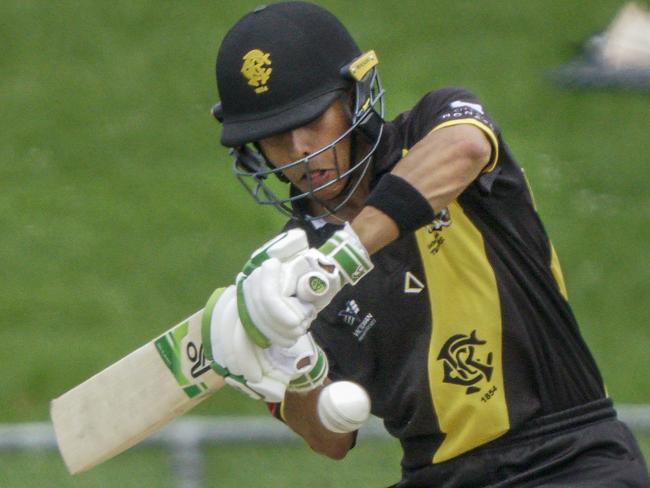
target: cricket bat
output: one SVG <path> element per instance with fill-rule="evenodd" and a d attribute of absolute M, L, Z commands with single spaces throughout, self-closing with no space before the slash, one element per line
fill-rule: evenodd
<path fill-rule="evenodd" d="M 224 385 L 225 380 L 213 370 L 205 356 L 202 335 L 203 311 L 198 311 L 187 319 L 51 402 L 50 413 L 60 451 L 70 474 L 81 473 L 113 457 L 140 442 L 195 406 Z M 321 272 L 308 272 L 298 280 L 296 294 L 302 300 L 311 302 L 327 292 L 329 284 Z"/>
<path fill-rule="evenodd" d="M 193 407 L 224 385 L 224 379 L 211 369 L 205 357 L 201 333 L 202 311 L 200 311 L 51 402 L 50 412 L 60 452 L 70 473 L 75 474 L 85 471 L 113 457 L 138 443 Z"/>

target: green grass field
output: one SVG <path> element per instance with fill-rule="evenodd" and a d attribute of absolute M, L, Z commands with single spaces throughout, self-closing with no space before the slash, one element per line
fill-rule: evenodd
<path fill-rule="evenodd" d="M 205 486 L 228 487 L 290 487 L 315 486 L 320 488 L 359 487 L 380 487 L 399 480 L 399 448 L 394 442 L 382 441 L 377 443 L 360 445 L 342 461 L 333 461 L 314 455 L 298 443 L 246 446 L 240 445 L 206 449 L 205 454 Z M 149 487 L 162 488 L 174 488 L 170 459 L 162 449 L 150 450 L 136 450 L 126 453 L 112 461 L 74 478 L 69 475 L 55 454 L 14 454 L 0 457 L 0 486 L 7 488 L 34 486 L 45 488 L 101 488 L 108 487 L 133 488 Z"/>
<path fill-rule="evenodd" d="M 343 461 L 333 461 L 313 454 L 299 442 L 282 444 L 241 444 L 209 448 L 204 451 L 204 470 L 205 486 L 226 487 L 292 487 L 315 486 L 319 488 L 362 487 L 382 487 L 399 480 L 400 447 L 395 441 L 373 441 L 359 444 Z M 104 488 L 109 487 L 132 488 L 150 487 L 161 488 L 175 488 L 171 459 L 163 449 L 134 449 L 86 473 L 73 477 L 68 474 L 57 454 L 51 453 L 8 454 L 0 457 L 0 485 L 4 488 L 17 488 L 37 486 L 41 488 Z M 639 438 L 644 454 L 650 460 L 650 434 Z"/>
<path fill-rule="evenodd" d="M 218 143 L 219 129 L 208 113 L 217 98 L 213 66 L 219 41 L 233 21 L 258 3 L 250 1 L 149 2 L 140 0 L 103 2 L 5 0 L 0 3 L 0 230 L 0 365 L 0 422 L 47 420 L 48 401 L 200 308 L 215 287 L 231 282 L 247 256 L 282 225 L 282 217 L 271 210 L 259 210 L 230 173 L 230 157 Z M 650 404 L 650 327 L 650 190 L 650 94 L 624 91 L 562 91 L 549 82 L 549 70 L 571 60 L 583 39 L 606 27 L 624 1 L 567 2 L 558 0 L 397 2 L 328 0 L 320 3 L 335 12 L 352 31 L 363 49 L 375 48 L 380 58 L 389 118 L 408 108 L 428 90 L 445 85 L 463 85 L 480 95 L 531 180 L 540 212 L 562 261 L 574 309 L 615 401 Z M 320 460 L 296 445 L 209 449 L 211 486 L 255 486 L 254 477 L 269 476 L 264 486 L 380 486 L 398 480 L 398 450 L 392 445 L 363 446 L 342 464 Z M 72 481 L 57 457 L 32 453 L 0 456 L 0 488 L 40 486 L 169 486 L 168 468 L 159 452 L 138 452 Z M 263 414 L 263 406 L 226 391 L 197 409 L 200 414 Z M 645 453 L 650 456 L 650 441 L 644 439 Z M 309 476 L 300 471 L 303 463 L 310 467 Z"/>

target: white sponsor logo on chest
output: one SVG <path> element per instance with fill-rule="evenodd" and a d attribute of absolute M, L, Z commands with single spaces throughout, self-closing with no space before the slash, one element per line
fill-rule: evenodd
<path fill-rule="evenodd" d="M 339 311 L 338 316 L 342 319 L 344 323 L 353 328 L 353 334 L 360 343 L 363 340 L 372 327 L 376 324 L 376 320 L 371 313 L 367 313 L 362 317 L 358 303 L 353 299 L 347 301 L 345 309 Z"/>

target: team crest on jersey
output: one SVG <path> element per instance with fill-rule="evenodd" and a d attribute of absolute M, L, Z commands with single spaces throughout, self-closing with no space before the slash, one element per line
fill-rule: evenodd
<path fill-rule="evenodd" d="M 492 364 L 493 356 L 492 352 L 486 351 L 486 341 L 478 339 L 476 330 L 473 330 L 470 335 L 458 334 L 454 335 L 447 340 L 441 349 L 437 359 L 443 363 L 444 373 L 443 382 L 454 384 L 466 387 L 466 395 L 482 391 L 479 385 L 484 379 L 487 383 L 491 379 L 493 368 Z"/>
<path fill-rule="evenodd" d="M 243 63 L 241 68 L 241 72 L 248 81 L 248 85 L 254 88 L 255 93 L 259 94 L 268 91 L 267 83 L 272 72 L 270 56 L 270 53 L 265 53 L 258 49 L 254 49 L 247 52 L 243 57 Z"/>

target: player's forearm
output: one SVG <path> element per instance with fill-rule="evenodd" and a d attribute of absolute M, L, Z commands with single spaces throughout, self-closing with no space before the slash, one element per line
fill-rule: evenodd
<path fill-rule="evenodd" d="M 435 211 L 440 211 L 460 195 L 488 164 L 492 148 L 485 134 L 475 126 L 462 124 L 434 131 L 430 133 L 413 147 L 405 157 L 397 163 L 391 173 L 406 180 L 426 198 Z"/>
<path fill-rule="evenodd" d="M 305 439 L 309 446 L 318 453 L 334 459 L 342 459 L 353 445 L 354 437 L 353 433 L 338 434 L 327 430 L 321 423 L 318 417 L 317 409 L 318 397 L 323 387 L 320 387 L 306 394 L 287 392 L 283 404 L 283 418 L 289 427 Z"/>
<path fill-rule="evenodd" d="M 351 226 L 370 255 L 373 254 L 399 237 L 399 229 L 393 220 L 383 212 L 371 206 L 366 206 L 361 211 L 357 217 L 352 221 Z"/>
<path fill-rule="evenodd" d="M 458 125 L 432 132 L 413 147 L 407 155 L 397 163 L 392 173 L 407 182 L 420 200 L 419 192 L 434 212 L 440 211 L 460 195 L 488 163 L 491 152 L 491 145 L 480 129 L 469 125 Z M 383 211 L 373 206 L 365 206 L 352 222 L 352 226 L 362 243 L 371 255 L 400 237 L 400 227 L 394 219 Z M 391 198 L 390 194 L 381 198 Z"/>

